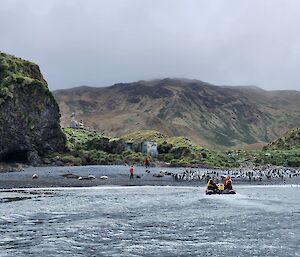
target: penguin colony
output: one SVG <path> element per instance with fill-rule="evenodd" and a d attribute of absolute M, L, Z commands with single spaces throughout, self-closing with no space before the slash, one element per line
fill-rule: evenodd
<path fill-rule="evenodd" d="M 283 183 L 285 183 L 286 179 L 291 179 L 296 177 L 300 177 L 300 170 L 292 168 L 287 168 L 283 167 L 277 168 L 269 168 L 265 168 L 243 169 L 231 170 L 222 169 L 224 170 L 207 169 L 187 169 L 181 172 L 172 173 L 173 178 L 177 181 L 205 181 L 207 182 L 209 178 L 214 178 L 217 183 L 223 181 L 226 176 L 230 176 L 232 179 L 240 181 L 259 182 L 265 181 L 282 180 Z"/>

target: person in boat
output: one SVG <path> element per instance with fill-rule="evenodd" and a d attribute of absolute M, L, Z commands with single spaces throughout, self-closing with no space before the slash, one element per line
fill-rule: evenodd
<path fill-rule="evenodd" d="M 207 190 L 214 190 L 212 191 L 218 190 L 218 187 L 214 181 L 213 177 L 212 179 L 211 177 L 208 181 L 207 188 Z"/>
<path fill-rule="evenodd" d="M 224 185 L 224 190 L 233 190 L 232 185 L 232 178 L 231 180 L 230 176 L 228 176 L 225 178 Z"/>

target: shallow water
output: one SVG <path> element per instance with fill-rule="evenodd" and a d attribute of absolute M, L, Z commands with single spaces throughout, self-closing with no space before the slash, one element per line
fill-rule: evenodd
<path fill-rule="evenodd" d="M 15 192 L 0 192 L 0 199 L 25 198 L 14 201 L 0 201 L 0 256 L 127 256 L 300 256 L 300 186 L 238 186 L 238 195 L 218 195 L 208 196 L 204 195 L 204 188 L 182 187 L 111 187 L 37 190 L 38 194 L 29 194 L 30 190 Z"/>

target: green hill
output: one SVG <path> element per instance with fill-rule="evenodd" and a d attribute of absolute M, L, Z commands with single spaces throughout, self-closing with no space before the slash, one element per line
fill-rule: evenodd
<path fill-rule="evenodd" d="M 163 80 L 143 81 L 131 83 L 122 83 L 107 87 L 94 88 L 85 86 L 76 88 L 55 91 L 54 96 L 59 104 L 62 116 L 62 126 L 68 126 L 71 113 L 75 112 L 78 120 L 83 119 L 87 126 L 113 137 L 119 137 L 136 131 L 153 130 L 161 132 L 169 137 L 178 136 L 184 136 L 190 138 L 194 142 L 205 147 L 222 148 L 240 146 L 265 144 L 275 139 L 285 131 L 300 124 L 300 92 L 294 91 L 267 91 L 254 87 L 239 87 L 217 86 L 197 80 L 175 79 L 161 79 Z"/>
<path fill-rule="evenodd" d="M 268 149 L 285 149 L 300 148 L 300 128 L 295 128 L 290 130 L 277 139 L 270 143 L 264 148 Z"/>

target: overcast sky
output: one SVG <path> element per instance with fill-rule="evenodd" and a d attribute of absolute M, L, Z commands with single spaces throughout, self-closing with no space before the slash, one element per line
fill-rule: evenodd
<path fill-rule="evenodd" d="M 35 62 L 39 64 L 43 74 L 52 90 L 82 85 L 105 86 L 117 83 L 168 77 L 175 77 L 197 79 L 221 85 L 256 85 L 266 89 L 300 89 L 300 0 L 294 0 L 46 0 L 0 0 L 0 50 Z"/>

